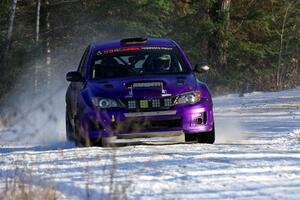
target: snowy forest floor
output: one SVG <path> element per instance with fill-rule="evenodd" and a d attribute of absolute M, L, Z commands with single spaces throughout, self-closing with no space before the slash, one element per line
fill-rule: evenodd
<path fill-rule="evenodd" d="M 215 112 L 216 136 L 217 140 L 214 145 L 198 144 L 189 144 L 154 146 L 133 146 L 117 148 L 103 148 L 99 147 L 85 148 L 76 148 L 73 144 L 64 142 L 64 132 L 54 133 L 50 136 L 52 141 L 45 145 L 37 141 L 48 137 L 42 134 L 25 135 L 20 128 L 15 130 L 4 128 L 0 129 L 0 199 L 12 191 L 11 186 L 21 181 L 27 190 L 33 190 L 38 191 L 39 188 L 52 188 L 59 199 L 204 199 L 300 199 L 300 88 L 285 91 L 264 93 L 256 92 L 238 98 L 238 94 L 214 98 Z M 64 122 L 63 118 L 57 118 L 59 122 Z M 32 145 L 30 141 L 36 141 Z M 55 137 L 60 138 L 55 141 Z"/>

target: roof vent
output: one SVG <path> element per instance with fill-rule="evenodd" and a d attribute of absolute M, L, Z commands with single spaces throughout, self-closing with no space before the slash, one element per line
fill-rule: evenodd
<path fill-rule="evenodd" d="M 119 42 L 122 42 L 120 43 L 124 45 L 137 44 L 143 44 L 147 43 L 147 38 L 143 38 L 139 37 L 140 38 L 129 38 L 123 39 Z"/>

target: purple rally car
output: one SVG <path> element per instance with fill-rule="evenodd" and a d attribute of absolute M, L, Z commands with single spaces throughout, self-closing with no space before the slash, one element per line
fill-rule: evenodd
<path fill-rule="evenodd" d="M 202 72 L 208 70 L 208 66 L 199 64 L 193 69 L 187 58 L 177 43 L 171 40 L 147 38 L 130 38 L 102 43 L 93 43 L 86 48 L 79 65 L 77 71 L 67 73 L 66 79 L 71 82 L 66 93 L 66 133 L 68 140 L 73 140 L 78 146 L 101 145 L 106 146 L 120 144 L 147 144 L 176 143 L 190 141 L 197 141 L 203 143 L 214 143 L 215 137 L 212 99 L 209 90 L 205 84 L 196 79 L 193 71 Z"/>

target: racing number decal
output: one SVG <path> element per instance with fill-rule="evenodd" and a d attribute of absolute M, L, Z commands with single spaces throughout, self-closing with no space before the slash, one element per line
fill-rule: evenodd
<path fill-rule="evenodd" d="M 148 100 L 140 100 L 140 108 L 149 108 L 149 105 Z"/>

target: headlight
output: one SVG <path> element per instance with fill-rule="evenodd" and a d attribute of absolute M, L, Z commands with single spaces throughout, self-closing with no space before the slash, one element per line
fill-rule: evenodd
<path fill-rule="evenodd" d="M 117 101 L 113 99 L 105 98 L 95 98 L 91 101 L 93 101 L 93 104 L 95 107 L 106 108 L 121 107 Z"/>
<path fill-rule="evenodd" d="M 189 93 L 183 94 L 177 97 L 175 101 L 175 104 L 193 104 L 199 101 L 200 101 L 201 97 L 201 96 L 200 92 L 192 92 L 194 93 Z"/>

